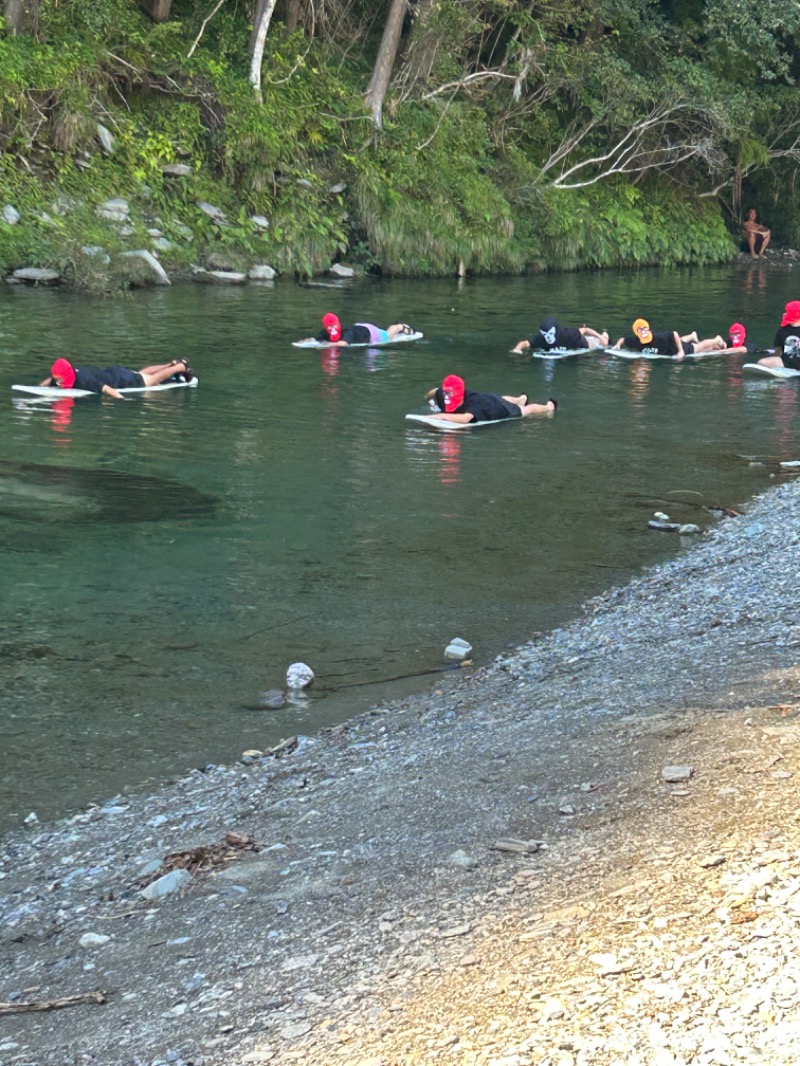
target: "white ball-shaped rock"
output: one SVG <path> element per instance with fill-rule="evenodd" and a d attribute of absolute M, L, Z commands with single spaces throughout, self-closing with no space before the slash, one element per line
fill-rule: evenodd
<path fill-rule="evenodd" d="M 306 688 L 312 684 L 315 676 L 313 671 L 306 663 L 298 662 L 290 665 L 287 670 L 286 679 L 286 684 L 289 689 L 298 690 Z"/>

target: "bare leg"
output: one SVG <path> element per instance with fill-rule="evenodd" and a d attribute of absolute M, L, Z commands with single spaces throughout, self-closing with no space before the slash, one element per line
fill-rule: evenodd
<path fill-rule="evenodd" d="M 756 239 L 758 234 L 754 232 L 748 232 L 746 237 L 750 252 L 751 257 L 756 257 L 757 255 L 755 248 Z"/>
<path fill-rule="evenodd" d="M 554 412 L 556 408 L 556 404 L 552 399 L 543 404 L 537 403 L 529 403 L 527 394 L 522 394 L 519 396 L 501 396 L 505 401 L 513 403 L 520 407 L 522 417 L 530 415 L 546 414 Z"/>
<path fill-rule="evenodd" d="M 766 356 L 758 360 L 758 365 L 773 368 L 780 368 L 784 366 L 782 358 L 776 355 L 772 355 L 770 356 Z"/>
<path fill-rule="evenodd" d="M 139 371 L 143 378 L 145 386 L 152 386 L 160 384 L 172 377 L 177 373 L 185 372 L 189 362 L 182 360 L 178 360 L 170 363 L 147 367 Z"/>
<path fill-rule="evenodd" d="M 715 337 L 700 341 L 694 343 L 694 354 L 704 352 L 724 350 L 728 346 L 720 335 Z"/>
<path fill-rule="evenodd" d="M 696 330 L 691 333 L 686 335 L 681 335 L 681 341 L 684 343 L 697 343 L 699 339 Z"/>
<path fill-rule="evenodd" d="M 759 253 L 759 258 L 765 258 L 764 254 L 770 242 L 771 236 L 771 231 L 767 230 L 766 232 L 762 234 L 762 241 Z"/>
<path fill-rule="evenodd" d="M 399 335 L 408 335 L 415 332 L 412 327 L 404 323 L 395 323 L 387 327 L 387 332 L 391 341 Z"/>

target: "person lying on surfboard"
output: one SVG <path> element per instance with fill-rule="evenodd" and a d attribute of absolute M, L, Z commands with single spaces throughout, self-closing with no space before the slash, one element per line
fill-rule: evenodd
<path fill-rule="evenodd" d="M 729 338 L 728 354 L 751 354 L 757 351 L 756 345 L 746 340 L 746 327 L 741 323 L 736 322 L 731 325 L 728 332 Z"/>
<path fill-rule="evenodd" d="M 786 304 L 780 326 L 776 333 L 774 343 L 774 354 L 760 358 L 759 365 L 775 368 L 786 367 L 796 370 L 800 370 L 800 301 L 791 301 Z"/>
<path fill-rule="evenodd" d="M 700 341 L 696 331 L 685 335 L 679 335 L 677 331 L 653 332 L 646 320 L 639 318 L 634 321 L 632 328 L 632 335 L 621 338 L 612 347 L 616 349 L 624 349 L 630 351 L 671 356 L 681 361 L 685 355 L 698 354 L 703 352 L 724 350 L 727 346 L 723 338 L 719 336 Z"/>
<path fill-rule="evenodd" d="M 567 351 L 577 349 L 593 349 L 607 346 L 609 341 L 608 331 L 598 332 L 586 325 L 576 328 L 560 326 L 553 316 L 543 318 L 537 333 L 518 342 L 512 350 L 516 354 L 528 349 L 539 351 Z"/>
<path fill-rule="evenodd" d="M 51 376 L 41 382 L 42 386 L 58 387 L 66 389 L 76 388 L 120 399 L 126 398 L 118 390 L 125 388 L 139 388 L 156 386 L 180 374 L 187 383 L 196 375 L 186 359 L 176 359 L 169 363 L 149 366 L 139 371 L 134 371 L 122 366 L 113 366 L 102 369 L 93 367 L 75 367 L 66 358 L 58 358 L 51 367 Z"/>
<path fill-rule="evenodd" d="M 366 322 L 356 323 L 352 326 L 343 326 L 337 316 L 331 312 L 322 317 L 323 330 L 312 338 L 306 338 L 305 342 L 313 340 L 323 343 L 339 346 L 347 346 L 353 344 L 384 344 L 394 339 L 399 335 L 409 335 L 415 332 L 411 326 L 403 323 L 392 324 L 385 329 Z"/>
<path fill-rule="evenodd" d="M 466 389 L 463 379 L 456 375 L 448 375 L 443 381 L 440 387 L 429 391 L 425 398 L 429 401 L 434 400 L 439 410 L 430 417 L 461 423 L 495 421 L 504 419 L 554 413 L 558 405 L 554 399 L 549 399 L 545 404 L 529 403 L 526 393 L 519 396 L 503 396 L 491 393 L 480 393 Z"/>

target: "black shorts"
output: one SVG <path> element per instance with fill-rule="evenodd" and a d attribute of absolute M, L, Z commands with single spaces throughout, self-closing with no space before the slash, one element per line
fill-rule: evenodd
<path fill-rule="evenodd" d="M 104 381 L 114 389 L 139 388 L 144 388 L 144 380 L 141 374 L 123 366 L 107 367 L 103 374 Z"/>
<path fill-rule="evenodd" d="M 690 355 L 694 353 L 694 342 L 683 342 L 684 355 Z"/>

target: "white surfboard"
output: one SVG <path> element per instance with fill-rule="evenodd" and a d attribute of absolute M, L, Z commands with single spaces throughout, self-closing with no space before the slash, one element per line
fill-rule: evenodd
<path fill-rule="evenodd" d="M 409 413 L 404 417 L 407 421 L 425 426 L 438 431 L 456 431 L 469 430 L 499 424 L 510 421 L 520 421 L 522 417 L 518 416 L 495 420 L 464 423 L 452 421 L 428 415 Z"/>
<path fill-rule="evenodd" d="M 34 386 L 15 384 L 11 386 L 12 390 L 42 399 L 51 400 L 57 400 L 65 398 L 76 398 L 100 395 L 88 390 L 74 389 L 46 386 Z M 189 381 L 169 381 L 156 385 L 137 388 L 125 388 L 117 390 L 123 394 L 138 394 L 147 392 L 164 391 L 177 388 L 196 387 L 199 383 L 196 377 Z"/>
<path fill-rule="evenodd" d="M 400 334 L 391 340 L 380 342 L 372 342 L 353 344 L 348 344 L 344 346 L 334 344 L 313 339 L 292 342 L 292 347 L 303 349 L 324 349 L 334 347 L 341 348 L 345 350 L 352 348 L 387 347 L 403 342 L 417 341 L 423 338 L 422 332 L 414 332 L 410 334 Z"/>
<path fill-rule="evenodd" d="M 770 367 L 755 363 L 745 363 L 742 368 L 744 371 L 781 380 L 791 379 L 800 377 L 800 370 L 793 369 L 788 367 Z"/>
<path fill-rule="evenodd" d="M 533 358 L 553 360 L 563 360 L 569 358 L 594 352 L 599 352 L 603 350 L 598 348 L 592 349 L 582 348 L 580 349 L 570 349 L 546 351 L 544 350 L 532 350 L 530 354 Z"/>
<path fill-rule="evenodd" d="M 606 353 L 611 354 L 616 357 L 628 360 L 635 360 L 640 359 L 652 361 L 666 360 L 671 361 L 675 360 L 674 356 L 659 353 L 639 352 L 623 349 L 606 348 Z"/>

